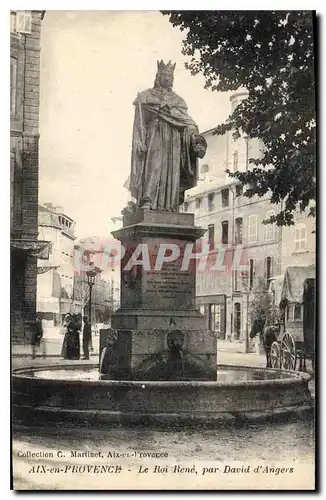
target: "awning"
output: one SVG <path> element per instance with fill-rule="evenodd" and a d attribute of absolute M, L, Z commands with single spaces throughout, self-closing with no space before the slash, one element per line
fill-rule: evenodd
<path fill-rule="evenodd" d="M 41 241 L 39 240 L 35 241 L 16 239 L 12 239 L 10 244 L 12 249 L 19 250 L 23 251 L 27 253 L 31 256 L 46 260 L 49 258 L 49 254 L 52 248 L 52 243 L 47 241 Z"/>
<path fill-rule="evenodd" d="M 291 267 L 287 268 L 285 272 L 284 279 L 281 296 L 281 301 L 286 300 L 291 303 L 302 303 L 303 301 L 304 282 L 307 279 L 315 278 L 315 266 L 309 266 L 307 267 Z"/>
<path fill-rule="evenodd" d="M 48 265 L 50 266 L 39 266 L 37 269 L 37 274 L 43 274 L 49 271 L 50 270 L 59 268 L 59 266 L 54 266 Z"/>

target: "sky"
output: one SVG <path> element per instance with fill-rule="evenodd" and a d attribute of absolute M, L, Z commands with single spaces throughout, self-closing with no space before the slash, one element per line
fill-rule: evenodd
<path fill-rule="evenodd" d="M 185 99 L 191 115 L 202 131 L 209 129 L 224 121 L 230 110 L 229 93 L 219 93 L 204 89 L 204 79 L 202 75 L 192 76 L 183 65 L 188 59 L 181 54 L 181 43 L 184 35 L 170 24 L 167 17 L 156 11 L 47 11 L 42 24 L 41 49 L 40 142 L 40 203 L 49 202 L 63 207 L 65 213 L 76 221 L 76 237 L 95 236 L 106 239 L 114 227 L 110 217 L 119 216 L 128 198 L 128 193 L 123 185 L 129 175 L 134 108 L 132 104 L 138 92 L 153 87 L 158 59 L 176 61 L 174 91 Z"/>

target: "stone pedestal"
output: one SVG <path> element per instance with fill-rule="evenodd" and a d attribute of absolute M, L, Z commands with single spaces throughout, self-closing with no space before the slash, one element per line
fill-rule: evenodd
<path fill-rule="evenodd" d="M 112 318 L 112 329 L 101 332 L 101 347 L 107 346 L 105 354 L 101 356 L 101 372 L 110 378 L 141 380 L 216 380 L 216 336 L 205 328 L 205 320 L 195 305 L 196 260 L 192 259 L 188 262 L 187 255 L 195 251 L 195 241 L 204 234 L 204 230 L 194 226 L 194 215 L 188 214 L 140 210 L 124 218 L 123 228 L 112 234 L 119 240 L 126 251 L 121 263 L 121 308 L 115 312 Z"/>

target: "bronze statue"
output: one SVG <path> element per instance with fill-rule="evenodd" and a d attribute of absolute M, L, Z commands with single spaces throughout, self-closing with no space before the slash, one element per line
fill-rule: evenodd
<path fill-rule="evenodd" d="M 157 65 L 157 72 L 154 87 L 141 92 L 134 101 L 135 111 L 133 134 L 131 167 L 130 186 L 131 193 L 140 207 L 154 210 L 177 211 L 178 207 L 184 200 L 184 191 L 196 186 L 198 157 L 202 158 L 205 154 L 207 146 L 206 141 L 198 132 L 198 127 L 189 115 L 186 102 L 172 90 L 175 64 L 165 64 L 161 60 Z"/>

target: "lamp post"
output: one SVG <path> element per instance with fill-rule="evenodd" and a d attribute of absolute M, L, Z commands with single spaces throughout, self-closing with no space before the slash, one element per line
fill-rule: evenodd
<path fill-rule="evenodd" d="M 89 289 L 89 320 L 91 326 L 92 324 L 92 316 L 91 318 L 92 310 L 92 289 L 95 283 L 97 272 L 95 268 L 93 263 L 90 263 L 90 267 L 88 271 L 86 271 L 87 278 Z"/>

